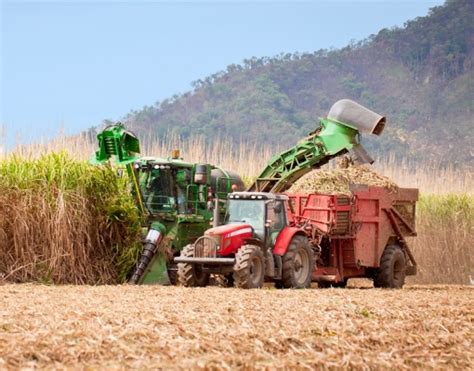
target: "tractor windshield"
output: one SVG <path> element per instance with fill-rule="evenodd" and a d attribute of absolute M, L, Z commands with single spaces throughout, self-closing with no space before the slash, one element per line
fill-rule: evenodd
<path fill-rule="evenodd" d="M 226 223 L 230 224 L 233 223 L 247 223 L 252 226 L 257 236 L 263 240 L 265 233 L 265 200 L 239 200 L 233 199 L 229 200 L 226 218 Z"/>
<path fill-rule="evenodd" d="M 176 196 L 174 190 L 174 184 L 173 177 L 170 170 L 166 169 L 154 169 L 142 172 L 140 175 L 140 184 L 142 191 L 145 205 L 152 213 L 159 212 L 168 212 L 176 210 Z"/>

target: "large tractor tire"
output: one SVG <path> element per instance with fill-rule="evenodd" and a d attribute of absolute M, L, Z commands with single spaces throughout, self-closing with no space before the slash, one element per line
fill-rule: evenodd
<path fill-rule="evenodd" d="M 243 245 L 236 254 L 236 261 L 234 265 L 233 279 L 235 287 L 244 289 L 261 288 L 264 282 L 265 266 L 264 257 L 260 247 L 253 245 Z"/>
<path fill-rule="evenodd" d="M 374 287 L 385 288 L 402 288 L 405 282 L 406 270 L 406 264 L 405 255 L 401 248 L 397 245 L 388 245 L 384 250 L 381 259 L 379 267 L 375 274 L 374 281 Z"/>
<path fill-rule="evenodd" d="M 284 288 L 306 288 L 310 287 L 312 274 L 314 266 L 314 257 L 313 252 L 306 237 L 297 235 L 291 241 L 287 251 L 282 260 L 282 278 L 281 283 Z"/>
<path fill-rule="evenodd" d="M 178 263 L 178 269 L 177 276 L 178 284 L 187 287 L 204 287 L 208 285 L 209 281 L 210 274 L 203 272 L 198 264 Z M 191 244 L 185 246 L 181 252 L 180 256 L 185 257 L 194 257 L 194 246 Z"/>

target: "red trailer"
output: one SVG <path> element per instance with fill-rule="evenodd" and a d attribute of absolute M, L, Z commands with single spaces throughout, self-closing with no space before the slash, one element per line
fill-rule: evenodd
<path fill-rule="evenodd" d="M 313 246 L 318 246 L 319 251 L 312 279 L 322 287 L 335 286 L 344 288 L 348 279 L 354 277 L 365 277 L 372 278 L 376 287 L 402 287 L 406 275 L 416 275 L 416 262 L 404 238 L 416 236 L 415 223 L 416 202 L 418 198 L 418 189 L 399 188 L 395 193 L 381 187 L 353 186 L 351 196 L 315 194 L 289 194 L 288 213 L 290 225 L 302 227 L 307 233 Z"/>

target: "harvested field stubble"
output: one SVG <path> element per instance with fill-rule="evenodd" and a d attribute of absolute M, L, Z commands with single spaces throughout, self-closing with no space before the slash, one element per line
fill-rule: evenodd
<path fill-rule="evenodd" d="M 401 290 L 359 289 L 297 290 L 244 290 L 213 288 L 106 286 L 99 287 L 79 286 L 50 287 L 38 285 L 0 285 L 2 300 L 0 308 L 0 368 L 15 369 L 19 367 L 86 368 L 120 367 L 153 368 L 278 368 L 350 367 L 358 369 L 379 368 L 418 368 L 469 369 L 473 361 L 474 320 L 472 308 L 474 289 L 467 287 L 414 287 Z"/>

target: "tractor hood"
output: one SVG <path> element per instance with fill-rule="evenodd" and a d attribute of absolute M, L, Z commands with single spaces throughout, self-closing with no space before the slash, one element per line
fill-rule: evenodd
<path fill-rule="evenodd" d="M 216 236 L 224 236 L 229 237 L 245 233 L 253 232 L 251 225 L 246 223 L 235 223 L 231 224 L 223 225 L 208 229 L 204 234 L 211 237 Z"/>
<path fill-rule="evenodd" d="M 212 228 L 205 232 L 205 236 L 213 239 L 219 246 L 219 250 L 218 252 L 220 256 L 228 256 L 233 255 L 245 244 L 245 240 L 253 238 L 253 229 L 250 224 L 244 223 L 236 223 L 234 224 L 228 224 Z"/>

